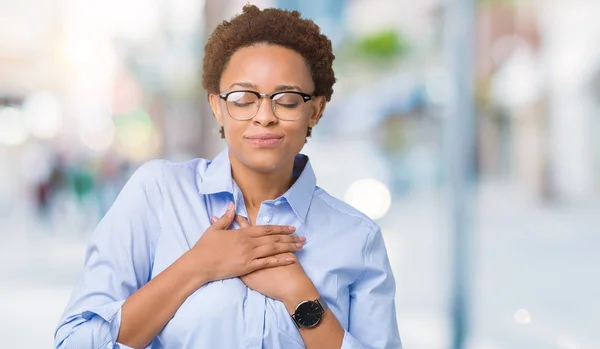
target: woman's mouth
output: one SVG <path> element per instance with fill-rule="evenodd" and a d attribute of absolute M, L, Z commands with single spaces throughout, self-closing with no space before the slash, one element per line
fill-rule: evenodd
<path fill-rule="evenodd" d="M 262 133 L 264 134 L 259 134 L 248 136 L 247 135 L 246 140 L 252 145 L 258 147 L 272 147 L 280 144 L 284 137 L 282 135 L 278 135 L 269 133 Z"/>

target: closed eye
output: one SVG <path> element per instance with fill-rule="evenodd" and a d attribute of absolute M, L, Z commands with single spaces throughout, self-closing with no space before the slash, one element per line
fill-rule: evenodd
<path fill-rule="evenodd" d="M 281 103 L 277 103 L 277 106 L 281 106 L 285 108 L 293 109 L 298 107 L 298 104 L 297 103 L 287 104 Z"/>
<path fill-rule="evenodd" d="M 233 103 L 235 107 L 237 107 L 241 108 L 250 106 L 254 104 L 253 102 L 246 103 L 232 102 L 230 103 Z"/>

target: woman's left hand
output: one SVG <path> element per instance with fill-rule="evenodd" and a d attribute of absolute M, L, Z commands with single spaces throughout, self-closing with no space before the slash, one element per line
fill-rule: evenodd
<path fill-rule="evenodd" d="M 241 280 L 250 288 L 268 297 L 285 303 L 294 301 L 303 295 L 318 294 L 314 285 L 298 261 L 293 264 L 258 270 L 240 277 Z M 251 226 L 245 217 L 240 216 L 236 216 L 236 221 L 241 228 Z M 294 254 L 288 253 L 290 256 L 296 258 Z"/>

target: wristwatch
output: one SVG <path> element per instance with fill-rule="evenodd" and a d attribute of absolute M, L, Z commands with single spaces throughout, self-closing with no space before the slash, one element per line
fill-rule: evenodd
<path fill-rule="evenodd" d="M 317 326 L 320 322 L 322 318 L 324 313 L 328 308 L 326 303 L 321 296 L 319 298 L 313 301 L 312 300 L 308 300 L 300 302 L 296 308 L 294 314 L 290 314 L 295 323 L 298 328 L 311 328 Z"/>

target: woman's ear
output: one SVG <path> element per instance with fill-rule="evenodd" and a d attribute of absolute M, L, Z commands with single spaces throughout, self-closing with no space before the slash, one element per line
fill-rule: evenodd
<path fill-rule="evenodd" d="M 314 127 L 319 121 L 325 109 L 327 103 L 325 97 L 316 97 L 314 101 L 312 110 L 311 115 L 308 121 L 309 128 L 310 127 Z"/>
<path fill-rule="evenodd" d="M 210 93 L 208 97 L 209 101 L 213 114 L 215 117 L 220 127 L 223 127 L 223 121 L 221 109 L 220 98 L 218 95 Z"/>

